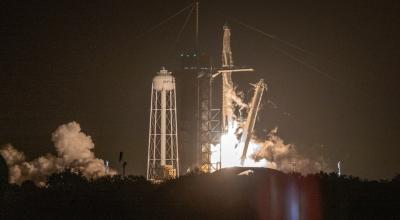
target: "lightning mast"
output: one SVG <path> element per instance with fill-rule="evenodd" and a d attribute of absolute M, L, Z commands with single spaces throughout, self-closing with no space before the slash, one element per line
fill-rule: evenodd
<path fill-rule="evenodd" d="M 193 139 L 185 142 L 188 147 L 195 147 L 195 160 L 193 164 L 196 167 L 200 168 L 201 171 L 208 173 L 220 169 L 220 160 L 216 160 L 212 157 L 214 151 L 217 151 L 212 147 L 218 144 L 221 131 L 220 126 L 220 109 L 214 108 L 212 100 L 213 95 L 212 88 L 213 90 L 212 69 L 209 56 L 205 53 L 201 51 L 199 43 L 199 0 L 194 0 L 195 12 L 195 42 L 194 54 L 186 57 L 192 60 L 191 65 L 184 66 L 185 69 L 195 75 L 196 85 L 195 85 L 197 97 L 192 97 L 196 102 L 196 109 L 195 113 L 197 126 L 189 128 L 191 132 L 195 131 L 196 135 L 195 141 L 193 146 Z M 187 136 L 183 139 L 187 140 Z"/>
<path fill-rule="evenodd" d="M 196 16 L 195 33 L 195 53 L 198 53 L 199 41 L 199 0 L 195 0 L 195 10 Z"/>

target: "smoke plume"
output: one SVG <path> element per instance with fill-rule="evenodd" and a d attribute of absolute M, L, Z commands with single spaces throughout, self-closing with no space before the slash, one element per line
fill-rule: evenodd
<path fill-rule="evenodd" d="M 243 94 L 236 89 L 229 73 L 224 73 L 223 82 L 223 113 L 226 115 L 229 126 L 228 130 L 221 136 L 221 144 L 214 146 L 217 150 L 213 151 L 211 158 L 214 158 L 214 162 L 221 158 L 221 167 L 241 166 L 254 167 L 261 166 L 276 169 L 285 172 L 299 172 L 303 174 L 313 173 L 321 171 L 328 171 L 328 167 L 322 158 L 316 158 L 306 157 L 299 153 L 293 144 L 287 144 L 277 135 L 278 129 L 276 128 L 269 132 L 266 137 L 262 139 L 256 138 L 252 135 L 246 154 L 246 159 L 244 163 L 240 163 L 244 144 L 240 144 L 240 135 L 243 135 L 243 130 L 246 126 L 247 121 L 240 121 L 242 117 L 238 117 L 236 113 L 241 114 L 244 108 L 248 115 L 250 108 L 255 107 L 245 103 L 242 99 Z M 218 149 L 221 149 L 220 154 L 218 154 Z M 274 107 L 277 108 L 276 103 Z"/>
<path fill-rule="evenodd" d="M 47 154 L 28 162 L 26 161 L 24 153 L 19 151 L 9 144 L 0 149 L 0 153 L 5 159 L 10 171 L 10 183 L 20 184 L 27 180 L 31 180 L 40 186 L 45 186 L 49 175 L 69 169 L 73 172 L 79 172 L 89 179 L 95 179 L 107 175 L 116 175 L 115 171 L 106 167 L 103 160 L 96 158 L 92 150 L 95 147 L 91 137 L 82 132 L 80 125 L 76 122 L 71 122 L 60 126 L 52 133 L 52 140 L 56 149 L 57 155 Z"/>
<path fill-rule="evenodd" d="M 227 72 L 223 73 L 223 110 L 228 120 L 227 123 L 231 125 L 233 121 L 236 120 L 237 116 L 235 114 L 235 110 L 237 107 L 240 113 L 243 109 L 248 107 L 248 105 L 242 100 L 243 99 L 240 97 L 244 95 L 239 91 L 237 91 L 232 80 L 230 72 Z"/>
<path fill-rule="evenodd" d="M 303 174 L 314 173 L 324 170 L 328 169 L 327 165 L 322 158 L 312 160 L 303 156 L 296 151 L 295 145 L 291 144 L 285 144 L 282 138 L 277 135 L 278 129 L 277 127 L 268 133 L 265 140 L 261 140 L 259 139 L 254 142 L 259 146 L 251 156 L 255 161 L 265 159 L 271 163 L 270 167 L 280 170 L 284 172 L 293 172 L 291 171 L 299 172 Z"/>

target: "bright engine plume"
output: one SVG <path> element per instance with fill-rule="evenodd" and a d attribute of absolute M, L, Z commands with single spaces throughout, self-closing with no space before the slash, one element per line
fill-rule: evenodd
<path fill-rule="evenodd" d="M 304 174 L 317 172 L 329 169 L 322 158 L 312 160 L 298 153 L 294 144 L 286 144 L 277 134 L 278 129 L 276 128 L 269 132 L 265 138 L 257 138 L 253 133 L 253 129 L 260 103 L 264 87 L 258 86 L 255 90 L 251 103 L 242 105 L 238 105 L 228 104 L 224 106 L 227 112 L 233 114 L 227 122 L 227 127 L 221 137 L 221 143 L 211 147 L 218 150 L 214 150 L 211 156 L 212 162 L 217 161 L 221 157 L 221 168 L 238 166 L 251 167 L 266 167 L 280 170 L 286 172 L 300 172 Z M 240 112 L 245 106 L 248 118 L 245 120 L 240 120 L 241 117 L 234 115 L 235 112 Z M 239 98 L 239 95 L 232 95 L 237 90 L 225 90 L 223 95 L 226 96 Z M 258 84 L 263 85 L 262 79 Z"/>

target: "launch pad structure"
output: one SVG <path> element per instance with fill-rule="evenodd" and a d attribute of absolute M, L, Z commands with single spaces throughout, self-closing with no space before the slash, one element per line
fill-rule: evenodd
<path fill-rule="evenodd" d="M 255 70 L 251 68 L 234 68 L 230 38 L 231 34 L 229 26 L 225 24 L 223 27 L 224 33 L 223 38 L 222 61 L 222 68 L 215 73 L 211 67 L 206 73 L 200 69 L 197 74 L 197 102 L 198 100 L 197 111 L 198 126 L 197 137 L 197 148 L 201 153 L 198 159 L 200 170 L 204 172 L 212 172 L 221 169 L 222 165 L 221 156 L 221 148 L 224 147 L 220 141 L 222 134 L 227 132 L 229 128 L 236 119 L 233 111 L 234 105 L 238 105 L 244 108 L 249 107 L 248 115 L 240 143 L 243 147 L 241 159 L 242 166 L 246 158 L 248 146 L 252 135 L 263 92 L 266 88 L 262 78 L 257 84 L 254 95 L 249 106 L 241 101 L 241 98 L 236 96 L 234 85 L 232 79 L 232 73 L 237 72 L 251 72 Z M 213 81 L 220 74 L 222 78 L 222 110 L 213 107 Z M 219 151 L 219 158 L 212 158 L 214 151 Z M 222 118 L 222 123 L 219 119 Z"/>
<path fill-rule="evenodd" d="M 239 105 L 244 108 L 248 108 L 247 104 L 241 102 L 241 98 L 236 96 L 234 85 L 232 79 L 232 73 L 241 72 L 251 72 L 255 70 L 251 68 L 237 68 L 234 66 L 231 46 L 231 35 L 230 28 L 226 23 L 223 27 L 222 63 L 221 68 L 216 69 L 211 66 L 208 59 L 203 57 L 204 54 L 200 53 L 198 38 L 199 32 L 199 1 L 195 1 L 194 5 L 195 13 L 195 48 L 193 56 L 186 54 L 181 56 L 189 62 L 184 62 L 182 68 L 188 74 L 194 74 L 196 77 L 196 110 L 194 111 L 196 123 L 196 129 L 185 128 L 192 131 L 195 130 L 195 152 L 194 161 L 191 168 L 196 167 L 203 172 L 209 173 L 221 169 L 222 165 L 221 156 L 221 147 L 222 149 L 221 138 L 222 134 L 226 132 L 236 119 L 233 110 L 233 105 Z M 255 119 L 257 115 L 258 108 L 264 86 L 262 86 L 262 91 L 258 92 L 257 109 L 250 105 L 251 118 L 253 125 L 247 128 L 242 141 L 246 151 L 253 131 Z M 222 85 L 222 104 L 221 108 L 216 108 L 213 103 L 214 93 L 213 94 L 215 80 L 220 74 Z M 192 141 L 184 137 L 190 135 L 184 135 L 182 143 L 183 147 L 191 147 Z M 261 81 L 259 85 L 265 85 Z"/>
<path fill-rule="evenodd" d="M 221 126 L 220 117 L 221 110 L 217 108 L 214 108 L 212 100 L 213 94 L 213 81 L 212 72 L 208 71 L 207 73 L 201 72 L 197 74 L 197 119 L 198 123 L 197 142 L 197 148 L 200 153 L 198 160 L 200 161 L 199 166 L 200 170 L 207 173 L 215 171 L 221 168 L 221 158 L 212 158 L 213 151 L 219 151 L 213 147 L 220 143 L 221 130 Z"/>
<path fill-rule="evenodd" d="M 220 145 L 220 138 L 222 133 L 221 126 L 221 109 L 213 107 L 213 86 L 214 80 L 213 73 L 214 69 L 210 66 L 207 68 L 201 65 L 198 59 L 201 56 L 197 56 L 196 66 L 197 72 L 196 76 L 197 80 L 197 109 L 196 113 L 197 125 L 196 144 L 197 158 L 197 165 L 203 173 L 204 172 L 209 173 L 221 169 L 221 164 L 220 149 L 213 147 Z M 195 26 L 195 54 L 199 54 L 199 1 L 195 0 Z M 212 158 L 214 151 L 218 151 L 219 158 Z"/>
<path fill-rule="evenodd" d="M 221 136 L 228 131 L 237 119 L 234 113 L 234 107 L 239 106 L 248 110 L 247 120 L 243 128 L 244 132 L 239 144 L 244 145 L 241 161 L 242 166 L 246 156 L 247 150 L 252 134 L 264 87 L 263 79 L 257 84 L 253 98 L 249 106 L 240 100 L 242 99 L 236 96 L 235 88 L 232 79 L 232 72 L 248 72 L 255 71 L 251 68 L 234 68 L 230 38 L 231 33 L 228 25 L 223 25 L 223 32 L 222 64 L 220 69 L 215 69 L 211 66 L 209 57 L 199 51 L 199 1 L 197 0 L 192 4 L 195 11 L 195 46 L 194 53 L 188 54 L 181 54 L 182 61 L 181 77 L 177 76 L 177 81 L 181 80 L 182 85 L 178 85 L 183 91 L 178 89 L 181 102 L 178 116 L 177 112 L 175 79 L 167 70 L 161 69 L 157 76 L 153 79 L 150 116 L 148 152 L 147 179 L 152 180 L 161 180 L 178 177 L 180 172 L 179 167 L 178 146 L 178 129 L 181 138 L 179 142 L 183 149 L 184 155 L 189 147 L 195 152 L 193 156 L 186 155 L 192 159 L 187 164 L 190 168 L 198 168 L 203 172 L 208 173 L 213 172 L 222 168 L 221 153 L 221 148 L 226 147 L 221 144 Z M 221 75 L 222 87 L 222 108 L 215 108 L 213 101 L 214 95 L 213 91 L 215 78 Z M 181 123 L 178 128 L 178 117 Z"/>
<path fill-rule="evenodd" d="M 187 165 L 192 169 L 197 168 L 204 172 L 212 172 L 221 168 L 220 158 L 211 158 L 216 149 L 212 146 L 219 146 L 221 134 L 221 110 L 215 107 L 213 102 L 214 70 L 212 66 L 208 55 L 200 51 L 199 46 L 199 1 L 195 1 L 193 6 L 195 10 L 195 47 L 192 53 L 181 54 L 182 63 L 181 72 L 177 77 L 178 82 L 185 85 L 178 85 L 178 91 L 186 94 L 180 94 L 179 100 L 183 100 L 180 113 L 184 115 L 179 116 L 183 125 L 180 125 L 181 135 L 180 143 L 183 148 L 191 148 L 192 154 L 190 155 L 184 154 L 191 159 Z M 187 152 L 187 149 L 182 149 Z"/>

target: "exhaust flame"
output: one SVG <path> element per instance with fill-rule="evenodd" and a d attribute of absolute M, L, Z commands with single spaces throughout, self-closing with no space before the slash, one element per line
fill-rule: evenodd
<path fill-rule="evenodd" d="M 240 112 L 244 108 L 248 109 L 254 107 L 250 104 L 245 104 L 237 94 L 235 89 L 228 89 L 224 91 L 224 108 L 227 114 L 226 126 L 220 140 L 220 144 L 211 146 L 211 163 L 221 162 L 221 168 L 238 166 L 249 167 L 264 167 L 276 169 L 285 172 L 300 172 L 304 174 L 318 172 L 322 170 L 326 170 L 327 166 L 322 159 L 313 161 L 299 154 L 296 150 L 294 144 L 285 144 L 283 140 L 277 134 L 278 129 L 276 128 L 269 132 L 265 139 L 260 139 L 251 134 L 249 145 L 242 165 L 241 158 L 245 145 L 240 143 L 240 136 L 246 126 L 247 121 L 240 122 L 234 112 Z M 233 88 L 233 83 L 231 83 L 229 88 Z"/>
<path fill-rule="evenodd" d="M 327 165 L 322 158 L 317 160 L 313 160 L 309 159 L 298 153 L 294 144 L 285 144 L 283 139 L 277 135 L 278 129 L 277 127 L 270 131 L 267 135 L 266 140 L 256 140 L 255 143 L 258 147 L 250 157 L 256 161 L 262 160 L 266 160 L 271 161 L 273 165 L 271 168 L 274 168 L 284 172 L 299 172 L 304 174 L 313 173 L 328 169 Z"/>
<path fill-rule="evenodd" d="M 71 122 L 60 126 L 52 133 L 52 140 L 57 152 L 57 157 L 51 154 L 47 154 L 27 163 L 24 153 L 17 150 L 12 145 L 7 145 L 0 149 L 0 153 L 5 159 L 10 171 L 10 183 L 21 184 L 25 181 L 30 180 L 39 186 L 45 186 L 48 176 L 55 173 L 61 172 L 67 169 L 71 169 L 72 172 L 81 172 L 87 179 L 93 179 L 108 175 L 115 175 L 116 172 L 106 167 L 103 160 L 96 158 L 92 150 L 95 147 L 91 137 L 82 132 L 79 124 L 75 122 Z"/>
<path fill-rule="evenodd" d="M 267 136 L 265 140 L 257 139 L 253 138 L 251 139 L 244 164 L 241 164 L 241 155 L 243 151 L 243 145 L 239 145 L 239 140 L 235 132 L 238 128 L 238 123 L 235 121 L 232 126 L 229 127 L 228 132 L 221 136 L 221 144 L 216 145 L 212 145 L 212 154 L 211 159 L 213 163 L 217 162 L 221 157 L 221 168 L 234 167 L 264 167 L 279 170 L 285 172 L 299 172 L 303 174 L 313 173 L 328 169 L 327 164 L 321 159 L 313 161 L 299 154 L 296 150 L 295 145 L 291 144 L 285 144 L 282 138 L 277 135 L 277 128 L 274 128 Z"/>
<path fill-rule="evenodd" d="M 243 150 L 243 145 L 240 145 L 237 136 L 236 132 L 239 128 L 238 124 L 235 120 L 228 128 L 228 132 L 221 136 L 221 144 L 214 147 L 221 150 L 221 168 L 231 167 L 236 166 L 242 166 L 240 160 Z M 256 161 L 251 158 L 251 156 L 255 151 L 258 146 L 251 142 L 248 151 L 247 155 L 247 159 L 243 165 L 247 167 L 267 167 L 268 161 L 263 159 Z M 219 158 L 219 155 L 216 156 Z"/>

